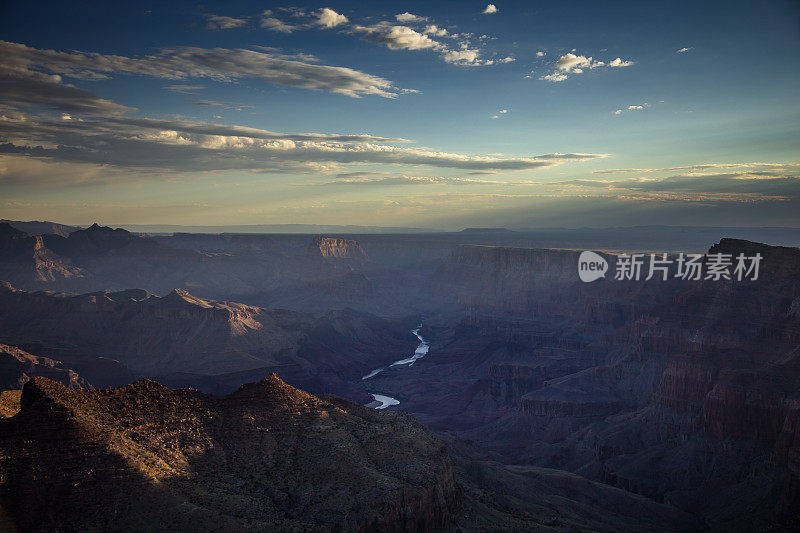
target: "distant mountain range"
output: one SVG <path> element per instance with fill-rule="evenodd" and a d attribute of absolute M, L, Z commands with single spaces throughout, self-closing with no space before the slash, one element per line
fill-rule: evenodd
<path fill-rule="evenodd" d="M 32 236 L 47 234 L 53 234 L 65 237 L 71 233 L 82 228 L 78 226 L 73 226 L 47 221 L 16 221 L 4 219 L 0 219 L 0 223 L 7 223 L 16 229 Z"/>
<path fill-rule="evenodd" d="M 165 225 L 155 224 L 151 225 L 129 224 L 124 224 L 116 226 L 134 232 L 160 234 L 181 232 L 190 233 L 247 233 L 268 234 L 272 233 L 322 234 L 336 233 L 341 234 L 360 234 L 427 233 L 443 231 L 435 229 L 410 227 L 393 227 L 346 225 L 283 224 L 228 225 L 222 226 L 199 226 Z"/>
<path fill-rule="evenodd" d="M 484 244 L 502 244 L 503 239 L 526 239 L 540 247 L 602 249 L 634 249 L 671 251 L 676 250 L 701 249 L 724 237 L 745 239 L 774 245 L 800 246 L 800 228 L 786 227 L 666 226 L 596 227 L 565 228 L 561 227 L 522 227 L 518 228 L 484 227 L 465 228 L 459 231 L 449 231 L 433 228 L 344 225 L 279 224 L 193 226 L 157 224 L 143 225 L 139 224 L 108 225 L 112 227 L 121 228 L 137 234 L 165 235 L 180 234 L 290 234 L 363 235 L 380 235 L 407 234 L 428 235 L 433 238 L 466 236 L 501 240 L 501 242 L 488 242 Z M 30 235 L 54 234 L 63 236 L 88 226 L 73 226 L 47 221 L 17 221 L 2 219 L 13 227 Z"/>

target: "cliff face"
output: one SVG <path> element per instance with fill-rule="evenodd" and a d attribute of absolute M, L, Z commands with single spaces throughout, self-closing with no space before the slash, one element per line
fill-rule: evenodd
<path fill-rule="evenodd" d="M 30 293 L 11 289 L 0 291 L 0 321 L 4 326 L 3 335 L 25 343 L 36 341 L 49 345 L 70 344 L 92 350 L 93 355 L 118 359 L 140 375 L 153 375 L 180 370 L 188 372 L 233 371 L 274 364 L 267 354 L 288 348 L 291 340 L 261 309 L 244 305 L 200 299 L 178 289 L 164 297 L 158 297 L 144 291 L 105 292 L 74 296 L 56 293 Z M 260 350 L 261 360 L 244 351 L 249 346 L 255 351 Z"/>
<path fill-rule="evenodd" d="M 91 388 L 90 384 L 71 369 L 66 368 L 59 362 L 49 358 L 35 356 L 16 347 L 0 344 L 0 390 L 13 389 L 19 389 L 34 376 L 42 376 L 59 382 L 70 388 Z"/>
<path fill-rule="evenodd" d="M 199 235 L 179 234 L 169 237 L 150 238 L 127 231 L 93 224 L 90 228 L 76 230 L 66 235 L 48 234 L 30 237 L 6 224 L 0 226 L 0 277 L 24 289 L 34 290 L 43 288 L 77 293 L 138 287 L 160 294 L 179 288 L 201 296 L 216 299 L 242 300 L 252 303 L 290 308 L 321 314 L 332 308 L 353 307 L 373 311 L 397 307 L 393 297 L 377 295 L 372 281 L 365 273 L 377 270 L 367 259 L 364 251 L 357 241 L 331 237 L 240 235 Z M 395 315 L 404 314 L 393 309 Z"/>
<path fill-rule="evenodd" d="M 269 309 L 237 303 L 199 298 L 179 288 L 160 298 L 144 290 L 106 291 L 73 296 L 61 293 L 20 291 L 7 284 L 0 287 L 0 341 L 18 346 L 37 355 L 45 355 L 76 371 L 96 385 L 103 386 L 128 381 L 108 366 L 127 368 L 137 377 L 159 377 L 182 386 L 196 386 L 215 392 L 227 391 L 252 378 L 249 372 L 263 373 L 265 368 L 279 369 L 293 383 L 316 392 L 334 392 L 366 403 L 369 397 L 360 385 L 349 383 L 371 370 L 403 357 L 416 346 L 416 338 L 400 324 L 355 311 L 332 311 L 320 317 L 285 310 Z M 216 383 L 202 376 L 220 376 Z"/>
<path fill-rule="evenodd" d="M 53 288 L 75 292 L 87 292 L 102 289 L 120 290 L 133 286 L 145 288 L 153 292 L 163 293 L 177 287 L 210 295 L 255 294 L 275 275 L 270 265 L 250 255 L 234 256 L 230 254 L 169 247 L 149 238 L 120 229 L 114 229 L 95 224 L 88 228 L 72 232 L 66 237 L 55 235 L 42 236 L 44 246 L 79 267 L 84 277 L 69 283 L 56 283 Z M 16 278 L 10 279 L 20 286 L 29 287 L 18 283 Z"/>
<path fill-rule="evenodd" d="M 669 501 L 720 525 L 743 520 L 755 527 L 784 524 L 799 498 L 797 403 L 800 399 L 800 250 L 724 238 L 708 252 L 763 257 L 758 281 L 598 282 L 584 284 L 577 280 L 577 252 L 503 249 L 478 246 L 460 246 L 437 273 L 438 289 L 458 294 L 465 318 L 432 344 L 432 356 L 399 376 L 380 376 L 385 393 L 414 394 L 404 406 L 444 434 L 459 450 L 485 458 L 498 454 L 511 463 L 525 462 L 577 472 L 657 499 Z M 759 509 L 750 514 L 740 509 Z"/>
<path fill-rule="evenodd" d="M 591 283 L 582 283 L 578 276 L 578 260 L 581 252 L 573 250 L 517 248 L 491 246 L 461 245 L 454 247 L 450 257 L 441 264 L 432 277 L 432 291 L 441 298 L 452 300 L 461 313 L 478 320 L 486 316 L 530 320 L 570 319 L 585 324 L 601 322 L 618 326 L 633 319 L 644 311 L 669 297 L 680 283 L 673 279 L 667 281 L 614 281 L 616 254 L 600 253 L 609 264 L 605 277 Z M 647 261 L 642 267 L 642 280 L 647 276 Z"/>
<path fill-rule="evenodd" d="M 11 279 L 29 286 L 55 284 L 83 277 L 84 273 L 81 269 L 73 266 L 69 260 L 56 254 L 45 246 L 42 236 L 30 236 L 6 223 L 0 223 L 0 279 Z"/>
<path fill-rule="evenodd" d="M 724 239 L 710 252 L 760 254 L 764 257 L 759 280 L 750 282 L 708 282 L 689 287 L 675 299 L 674 303 L 656 314 L 660 327 L 675 339 L 689 339 L 690 342 L 667 342 L 670 353 L 679 354 L 670 361 L 655 397 L 657 403 L 698 415 L 700 428 L 720 438 L 753 438 L 774 443 L 798 393 L 796 385 L 800 375 L 800 358 L 795 350 L 800 343 L 800 317 L 793 311 L 800 294 L 800 250 Z"/>
<path fill-rule="evenodd" d="M 316 236 L 308 247 L 307 251 L 307 255 L 320 256 L 324 258 L 347 259 L 357 259 L 361 260 L 366 258 L 366 254 L 361 246 L 357 241 L 348 239 Z"/>
<path fill-rule="evenodd" d="M 73 391 L 43 378 L 34 378 L 23 389 L 20 412 L 13 418 L 0 420 L 1 474 L 0 500 L 9 518 L 19 530 L 43 529 L 132 531 L 165 528 L 203 531 L 220 530 L 428 531 L 446 528 L 459 500 L 451 464 L 444 446 L 427 434 L 410 416 L 397 412 L 378 412 L 335 398 L 318 398 L 288 386 L 273 374 L 258 383 L 245 385 L 232 395 L 217 398 L 190 390 L 170 390 L 146 379 L 125 387 L 98 391 Z"/>
<path fill-rule="evenodd" d="M 635 411 L 616 419 L 608 418 L 583 432 L 584 445 L 589 444 L 601 466 L 599 478 L 624 487 L 678 503 L 686 509 L 720 520 L 732 520 L 736 508 L 749 506 L 758 511 L 736 518 L 758 525 L 791 523 L 791 510 L 800 500 L 797 460 L 800 450 L 797 435 L 797 405 L 800 400 L 800 353 L 800 321 L 794 309 L 800 295 L 800 250 L 723 238 L 709 253 L 763 255 L 758 281 L 707 281 L 689 284 L 668 303 L 658 306 L 621 335 L 633 348 L 628 359 L 646 361 L 659 356 L 666 364 L 651 397 Z M 708 498 L 704 509 L 698 506 L 696 498 Z M 726 498 L 710 496 L 720 490 L 726 490 Z M 753 484 L 762 487 L 762 492 L 752 491 Z M 677 467 L 687 474 L 675 474 Z"/>
<path fill-rule="evenodd" d="M 74 257 L 95 255 L 118 249 L 122 249 L 133 246 L 153 248 L 157 245 L 152 241 L 129 232 L 120 228 L 115 229 L 101 226 L 96 223 L 88 228 L 72 232 L 65 237 L 51 234 L 43 236 L 48 247 L 61 254 Z"/>

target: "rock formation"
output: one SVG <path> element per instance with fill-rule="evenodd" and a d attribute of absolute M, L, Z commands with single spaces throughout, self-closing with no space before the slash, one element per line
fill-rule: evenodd
<path fill-rule="evenodd" d="M 121 388 L 98 391 L 72 390 L 37 376 L 24 387 L 18 415 L 0 420 L 0 471 L 3 481 L 0 498 L 6 516 L 19 530 L 100 530 L 135 531 L 159 529 L 198 530 L 430 531 L 447 528 L 459 500 L 451 462 L 445 448 L 408 415 L 397 412 L 378 412 L 333 397 L 318 398 L 288 386 L 273 374 L 260 382 L 246 385 L 227 397 L 213 397 L 191 390 L 171 390 L 146 379 Z"/>
<path fill-rule="evenodd" d="M 70 388 L 91 388 L 91 384 L 82 378 L 75 372 L 62 366 L 60 362 L 44 357 L 38 357 L 13 346 L 0 344 L 0 390 L 19 389 L 34 376 L 42 376 L 59 382 Z"/>
<path fill-rule="evenodd" d="M 145 379 L 123 387 L 96 391 L 76 390 L 37 376 L 24 386 L 16 415 L 10 396 L 0 395 L 0 407 L 7 418 L 0 419 L 0 525 L 4 530 L 225 531 L 503 531 L 559 530 L 626 531 L 700 531 L 701 525 L 692 517 L 667 506 L 568 473 L 533 467 L 508 467 L 493 462 L 453 461 L 443 443 L 432 437 L 411 416 L 400 412 L 371 410 L 332 396 L 316 397 L 289 386 L 273 374 L 257 383 L 246 384 L 229 396 L 211 396 L 192 390 L 172 390 Z"/>
<path fill-rule="evenodd" d="M 469 246 L 460 247 L 436 275 L 441 291 L 453 290 L 462 299 L 464 319 L 432 343 L 432 355 L 402 373 L 382 373 L 375 384 L 388 395 L 405 394 L 411 399 L 402 404 L 461 452 L 470 456 L 493 457 L 571 470 L 662 501 L 668 501 L 722 528 L 745 522 L 750 527 L 790 527 L 793 509 L 800 503 L 797 426 L 800 374 L 800 250 L 725 238 L 708 253 L 763 255 L 759 279 L 658 283 L 582 284 L 568 281 L 576 262 L 562 259 L 571 272 L 563 278 L 556 260 L 569 251 L 508 250 Z"/>
<path fill-rule="evenodd" d="M 308 255 L 320 256 L 327 259 L 366 259 L 366 254 L 358 242 L 354 240 L 321 236 L 315 236 L 307 251 Z"/>
<path fill-rule="evenodd" d="M 16 229 L 32 236 L 50 234 L 58 235 L 65 237 L 71 233 L 80 229 L 80 227 L 46 221 L 16 221 L 4 219 L 0 219 L 0 223 L 7 223 Z"/>
<path fill-rule="evenodd" d="M 0 287 L 0 341 L 20 347 L 37 355 L 47 355 L 76 371 L 98 387 L 123 383 L 131 377 L 159 377 L 171 384 L 200 387 L 213 392 L 228 392 L 252 377 L 248 372 L 264 375 L 265 369 L 279 370 L 293 383 L 318 393 L 333 392 L 358 400 L 369 398 L 360 385 L 349 383 L 370 370 L 403 357 L 416 346 L 416 338 L 403 325 L 351 310 L 330 311 L 321 317 L 279 309 L 269 309 L 237 303 L 199 298 L 177 288 L 162 298 L 143 290 L 107 291 L 78 295 L 50 292 L 30 292 L 18 290 L 7 284 Z"/>
<path fill-rule="evenodd" d="M 14 280 L 27 286 L 57 285 L 62 282 L 68 284 L 75 279 L 83 277 L 85 273 L 79 268 L 74 267 L 69 260 L 56 254 L 46 247 L 41 236 L 30 236 L 6 223 L 0 223 L 0 279 Z"/>

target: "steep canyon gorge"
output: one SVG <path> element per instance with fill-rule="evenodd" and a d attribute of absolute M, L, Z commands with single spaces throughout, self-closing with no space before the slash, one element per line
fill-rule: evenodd
<path fill-rule="evenodd" d="M 726 237 L 697 248 L 696 235 L 670 235 L 645 247 L 637 230 L 582 237 L 572 234 L 535 233 L 474 231 L 424 235 L 177 234 L 148 236 L 100 226 L 31 235 L 6 222 L 0 226 L 0 375 L 4 388 L 0 432 L 3 520 L 26 531 L 40 512 L 74 530 L 109 527 L 96 509 L 114 498 L 131 531 L 146 518 L 200 529 L 211 522 L 223 530 L 274 528 L 330 531 L 583 529 L 609 531 L 796 528 L 800 498 L 800 249 Z M 622 253 L 637 251 L 719 254 L 762 256 L 757 280 L 615 280 L 612 272 Z M 609 276 L 588 284 L 577 279 L 579 249 L 595 249 L 611 265 Z M 400 401 L 379 411 L 368 408 L 376 393 Z M 56 508 L 42 509 L 37 501 L 49 492 L 64 495 Z M 139 502 L 124 495 L 134 487 L 143 495 Z M 426 356 L 414 357 L 424 338 Z"/>

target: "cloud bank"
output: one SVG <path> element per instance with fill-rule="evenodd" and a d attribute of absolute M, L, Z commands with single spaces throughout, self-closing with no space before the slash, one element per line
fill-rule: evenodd
<path fill-rule="evenodd" d="M 63 93 L 58 107 L 64 109 L 70 106 L 78 106 L 87 111 L 95 108 L 100 112 L 121 112 L 104 101 L 92 101 L 88 93 L 62 83 L 62 76 L 86 80 L 107 79 L 113 75 L 139 75 L 169 80 L 209 79 L 221 82 L 249 79 L 275 85 L 325 91 L 356 97 L 371 95 L 392 98 L 405 91 L 395 86 L 391 81 L 350 68 L 317 64 L 308 60 L 308 56 L 288 55 L 274 49 L 238 49 L 185 47 L 161 50 L 158 54 L 136 57 L 78 52 L 64 52 L 30 47 L 23 44 L 0 41 L 0 95 L 19 103 L 19 95 L 29 91 L 31 99 L 42 93 L 40 100 L 48 99 L 54 103 L 58 99 L 54 93 Z"/>
<path fill-rule="evenodd" d="M 0 118 L 0 153 L 70 163 L 89 163 L 127 169 L 151 171 L 193 172 L 239 170 L 268 173 L 275 172 L 316 172 L 333 169 L 340 165 L 359 163 L 389 165 L 406 165 L 475 170 L 530 170 L 571 162 L 602 158 L 604 154 L 558 153 L 526 157 L 475 156 L 404 146 L 406 140 L 365 135 L 287 134 L 245 127 L 195 122 L 119 117 L 86 117 L 80 120 L 70 116 L 60 118 L 36 116 L 10 110 Z"/>

